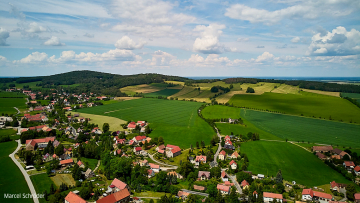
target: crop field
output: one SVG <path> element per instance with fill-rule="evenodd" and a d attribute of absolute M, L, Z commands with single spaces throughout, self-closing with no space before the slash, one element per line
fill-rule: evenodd
<path fill-rule="evenodd" d="M 160 96 L 167 97 L 175 94 L 179 92 L 181 90 L 179 89 L 166 89 L 162 90 L 155 92 L 144 94 L 145 97 L 156 97 Z"/>
<path fill-rule="evenodd" d="M 162 136 L 166 144 L 172 144 L 177 145 L 183 148 L 189 148 L 191 143 L 193 145 L 198 141 L 204 140 L 207 145 L 215 133 L 208 124 L 197 115 L 197 109 L 203 104 L 195 102 L 188 102 L 172 100 L 165 100 L 146 98 L 141 98 L 143 99 L 132 100 L 90 108 L 82 109 L 78 112 L 91 114 L 104 115 L 111 117 L 119 118 L 123 120 L 131 120 L 135 121 L 140 120 L 145 120 L 149 122 L 153 132 L 149 135 L 152 137 L 157 137 Z"/>
<path fill-rule="evenodd" d="M 337 122 L 318 119 L 309 118 L 294 116 L 271 113 L 244 109 L 240 112 L 241 117 L 250 122 L 258 128 L 283 139 L 287 139 L 291 141 L 295 141 L 337 145 L 347 147 L 360 148 L 360 138 L 359 140 L 360 125 Z"/>
<path fill-rule="evenodd" d="M 225 82 L 221 81 L 216 81 L 218 82 L 208 83 L 195 83 L 192 85 L 198 86 L 202 89 L 206 90 L 210 90 L 211 88 L 211 87 L 215 86 L 230 87 L 230 84 L 226 84 Z"/>
<path fill-rule="evenodd" d="M 232 132 L 235 135 L 247 135 L 249 132 L 254 133 L 258 133 L 260 137 L 260 139 L 271 140 L 284 140 L 266 131 L 260 129 L 251 123 L 245 120 L 243 125 L 238 124 L 220 123 L 216 123 L 217 128 L 220 130 L 220 134 L 225 136 L 226 135 L 231 135 Z"/>
<path fill-rule="evenodd" d="M 174 97 L 179 97 L 189 93 L 190 92 L 194 91 L 195 87 L 185 86 L 184 88 L 179 91 L 179 92 L 171 96 L 173 97 L 176 98 Z"/>
<path fill-rule="evenodd" d="M 161 84 L 157 85 L 151 84 L 153 85 L 141 84 L 143 85 L 130 86 L 124 87 L 120 89 L 120 91 L 125 93 L 129 95 L 134 95 L 136 93 L 142 93 L 144 94 L 159 91 L 163 89 L 165 89 L 166 88 L 160 85 Z"/>
<path fill-rule="evenodd" d="M 112 117 L 101 115 L 91 114 L 75 112 L 72 112 L 72 114 L 79 114 L 79 117 L 90 118 L 89 124 L 90 123 L 92 123 L 97 124 L 101 130 L 104 123 L 109 123 L 110 127 L 110 131 L 114 131 L 123 130 L 123 129 L 120 125 L 128 122 L 117 118 Z M 97 107 L 93 107 L 91 108 L 95 108 Z M 118 101 L 117 103 L 119 103 Z M 110 103 L 109 105 L 111 105 Z"/>
<path fill-rule="evenodd" d="M 25 110 L 27 106 L 26 106 L 25 102 L 27 101 L 23 98 L 0 98 L 0 116 L 2 113 L 7 114 L 15 114 L 18 112 L 12 107 L 16 107 L 21 111 Z"/>
<path fill-rule="evenodd" d="M 53 182 L 49 176 L 45 173 L 45 174 L 34 175 L 30 176 L 30 178 L 34 186 L 36 191 L 38 194 L 42 194 L 46 189 L 49 194 L 51 184 L 54 184 L 54 185 L 56 189 L 56 185 Z M 39 198 L 40 202 L 47 202 L 45 201 L 41 201 Z"/>
<path fill-rule="evenodd" d="M 170 83 L 182 86 L 184 86 L 185 82 L 175 81 L 163 81 L 166 83 Z"/>
<path fill-rule="evenodd" d="M 360 123 L 360 108 L 359 108 L 350 102 L 344 99 L 331 96 L 317 94 L 306 92 L 301 92 L 301 95 L 289 94 L 285 94 L 271 93 L 267 92 L 261 95 L 235 95 L 230 99 L 229 103 L 235 106 L 274 111 L 289 114 L 298 115 L 302 115 L 308 117 L 313 117 L 327 119 L 332 118 L 332 120 L 348 122 L 353 122 Z"/>
<path fill-rule="evenodd" d="M 241 152 L 247 154 L 249 161 L 249 166 L 247 170 L 251 171 L 254 173 L 260 173 L 269 176 L 275 176 L 280 168 L 284 179 L 290 181 L 295 181 L 300 184 L 304 185 L 308 187 L 323 185 L 328 183 L 334 180 L 340 183 L 352 183 L 347 180 L 339 173 L 329 167 L 314 155 L 311 153 L 297 146 L 287 142 L 265 141 L 255 141 L 251 142 L 248 142 L 241 145 Z"/>
<path fill-rule="evenodd" d="M 21 193 L 30 193 L 30 191 L 23 175 L 15 163 L 11 159 L 9 156 L 17 147 L 17 143 L 13 141 L 9 142 L 0 143 L 0 161 L 1 165 L 0 170 L 0 190 L 2 194 L 0 196 L 0 202 L 19 202 L 19 199 L 4 199 L 4 193 L 14 194 Z M 32 199 L 21 199 L 21 202 L 29 202 L 29 203 L 33 202 Z"/>
<path fill-rule="evenodd" d="M 360 104 L 360 94 L 356 93 L 342 93 L 340 94 L 344 97 L 348 97 L 354 99 L 356 99 Z"/>
<path fill-rule="evenodd" d="M 278 84 L 277 88 L 273 89 L 271 92 L 275 93 L 290 94 L 300 94 L 300 89 L 296 86 L 294 86 L 283 84 L 279 85 Z"/>
<path fill-rule="evenodd" d="M 321 94 L 330 96 L 339 97 L 340 97 L 340 92 L 331 92 L 318 90 L 302 89 L 302 91 L 309 92 L 317 94 Z"/>
<path fill-rule="evenodd" d="M 219 105 L 212 105 L 204 108 L 201 112 L 203 117 L 207 119 L 212 119 L 229 118 L 236 119 L 240 118 L 240 108 L 231 107 Z"/>

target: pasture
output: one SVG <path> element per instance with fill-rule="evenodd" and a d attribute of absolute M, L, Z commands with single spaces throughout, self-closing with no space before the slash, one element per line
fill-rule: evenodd
<path fill-rule="evenodd" d="M 0 196 L 0 202 L 19 202 L 19 199 L 4 199 L 4 193 L 14 194 L 21 193 L 30 193 L 30 191 L 23 175 L 17 166 L 12 160 L 9 156 L 17 147 L 17 143 L 13 141 L 10 142 L 0 143 L 0 161 L 1 165 L 0 170 L 0 190 L 2 194 Z M 21 199 L 21 202 L 29 202 L 29 203 L 33 202 L 32 199 Z"/>
<path fill-rule="evenodd" d="M 12 107 L 17 107 L 20 111 L 24 111 L 26 108 L 27 107 L 25 103 L 27 101 L 23 98 L 0 98 L 0 115 L 4 114 L 2 113 L 10 115 L 11 114 L 15 114 L 18 112 Z"/>
<path fill-rule="evenodd" d="M 302 89 L 302 91 L 309 92 L 317 94 L 321 94 L 330 96 L 339 97 L 340 97 L 340 92 L 331 92 L 318 90 Z"/>
<path fill-rule="evenodd" d="M 260 137 L 260 139 L 271 140 L 284 140 L 266 131 L 262 130 L 258 128 L 254 125 L 248 121 L 244 120 L 244 124 L 242 125 L 238 124 L 220 123 L 216 123 L 217 128 L 220 130 L 220 134 L 225 136 L 226 135 L 231 135 L 232 132 L 235 135 L 247 135 L 249 132 L 254 133 L 258 133 Z"/>
<path fill-rule="evenodd" d="M 90 118 L 89 124 L 90 123 L 92 123 L 97 124 L 101 130 L 104 123 L 109 123 L 110 127 L 110 131 L 114 131 L 123 130 L 123 128 L 119 125 L 126 123 L 128 123 L 127 122 L 118 118 L 111 117 L 104 115 L 89 114 L 80 112 L 80 113 L 78 112 L 79 110 L 72 112 L 72 114 L 79 114 L 79 117 Z M 95 108 L 97 107 L 92 107 L 88 109 Z M 117 103 L 119 103 L 118 101 Z M 110 103 L 109 105 L 111 105 Z"/>
<path fill-rule="evenodd" d="M 287 139 L 291 141 L 309 142 L 314 143 L 338 145 L 344 147 L 360 148 L 360 138 L 359 140 L 360 125 L 337 122 L 318 119 L 309 118 L 279 114 L 243 109 L 240 114 L 242 118 L 250 122 L 255 126 L 260 129 L 283 139 Z"/>
<path fill-rule="evenodd" d="M 275 93 L 290 94 L 300 94 L 300 90 L 299 87 L 295 86 L 293 86 L 285 84 L 280 84 L 282 85 L 278 85 L 276 89 L 275 87 L 271 92 Z"/>
<path fill-rule="evenodd" d="M 0 129 L 0 137 L 5 136 L 9 136 L 13 135 L 17 133 L 18 132 L 12 129 Z"/>
<path fill-rule="evenodd" d="M 16 92 L 0 92 L 0 98 L 23 98 L 27 97 L 25 94 Z"/>
<path fill-rule="evenodd" d="M 142 93 L 144 94 L 159 91 L 163 89 L 165 89 L 166 88 L 158 85 L 153 85 L 141 84 L 143 85 L 130 86 L 124 87 L 120 89 L 120 91 L 125 93 L 129 95 L 133 95 L 137 93 Z"/>
<path fill-rule="evenodd" d="M 207 119 L 214 119 L 229 118 L 236 119 L 240 118 L 240 108 L 231 107 L 219 105 L 212 105 L 204 108 L 201 112 L 203 117 Z"/>
<path fill-rule="evenodd" d="M 360 94 L 358 93 L 341 93 L 341 96 L 344 97 L 348 97 L 354 99 L 358 101 L 359 104 L 360 102 Z"/>
<path fill-rule="evenodd" d="M 45 173 L 44 174 L 34 175 L 30 176 L 30 178 L 33 184 L 35 189 L 38 194 L 40 193 L 41 194 L 46 190 L 49 194 L 51 184 L 54 184 L 55 188 L 57 187 L 53 182 L 49 176 Z M 41 199 L 40 198 L 40 202 L 47 202 L 45 201 L 41 201 Z"/>
<path fill-rule="evenodd" d="M 339 173 L 329 167 L 314 155 L 311 153 L 293 144 L 287 142 L 265 141 L 254 141 L 250 142 L 244 143 L 241 146 L 241 152 L 247 154 L 249 161 L 249 167 L 246 169 L 256 174 L 259 173 L 269 176 L 275 176 L 280 168 L 284 179 L 290 181 L 295 181 L 300 184 L 310 187 L 327 184 L 334 180 L 340 183 L 352 183 L 347 180 Z"/>
<path fill-rule="evenodd" d="M 54 182 L 56 187 L 60 187 L 61 184 L 64 183 L 68 185 L 70 185 L 74 186 L 76 183 L 74 179 L 71 174 L 57 174 L 54 176 L 50 177 L 50 179 Z"/>
<path fill-rule="evenodd" d="M 144 94 L 145 97 L 159 97 L 157 96 L 167 97 L 175 94 L 179 92 L 181 90 L 179 89 L 166 89 L 162 90 L 155 92 Z"/>
<path fill-rule="evenodd" d="M 339 121 L 360 123 L 360 108 L 359 108 L 350 102 L 344 99 L 335 97 L 311 93 L 307 92 L 303 92 L 299 95 L 293 94 L 285 94 L 271 93 L 267 92 L 261 95 L 253 95 L 245 94 L 235 95 L 230 99 L 229 103 L 239 107 L 246 107 L 254 109 L 258 109 L 267 110 L 300 116 L 301 115 L 308 117 L 312 117 L 329 119 L 330 117 L 334 120 Z"/>
<path fill-rule="evenodd" d="M 140 120 L 145 120 L 150 123 L 150 127 L 154 131 L 148 136 L 155 137 L 162 136 L 166 144 L 172 144 L 180 146 L 182 148 L 189 148 L 190 144 L 194 144 L 198 141 L 204 140 L 206 144 L 209 144 L 210 140 L 215 133 L 210 126 L 197 115 L 197 109 L 203 104 L 195 102 L 188 102 L 172 100 L 166 100 L 146 98 L 131 100 L 112 104 L 77 110 L 81 113 L 93 114 L 112 117 L 118 118 L 126 121 L 131 120 L 135 121 Z"/>

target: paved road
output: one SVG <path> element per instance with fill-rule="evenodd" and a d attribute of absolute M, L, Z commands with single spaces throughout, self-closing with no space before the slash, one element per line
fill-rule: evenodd
<path fill-rule="evenodd" d="M 15 141 L 18 142 L 18 146 L 16 150 L 11 154 L 9 156 L 19 168 L 21 172 L 22 172 L 29 187 L 31 194 L 37 194 L 35 189 L 29 176 L 25 170 L 20 163 L 16 160 L 14 156 L 20 148 L 21 146 L 20 140 Z M 34 203 L 39 203 L 39 202 L 38 198 L 33 197 L 35 198 L 33 198 Z"/>
<path fill-rule="evenodd" d="M 215 126 L 215 128 L 217 132 L 217 136 L 218 136 L 220 140 L 218 148 L 214 156 L 214 162 L 216 163 L 216 167 L 217 165 L 218 167 L 217 158 L 219 154 L 221 149 L 222 149 L 221 142 L 222 137 L 221 136 L 217 128 Z"/>
<path fill-rule="evenodd" d="M 208 197 L 208 194 L 207 193 L 203 193 L 189 190 L 183 189 L 182 190 L 182 191 L 192 194 L 203 196 Z"/>
<path fill-rule="evenodd" d="M 231 180 L 231 182 L 233 182 L 239 194 L 242 194 L 243 193 L 241 188 L 239 184 L 236 180 L 236 177 L 234 176 L 230 176 L 230 175 L 226 173 L 226 174 Z"/>
<path fill-rule="evenodd" d="M 93 171 L 94 172 L 97 170 L 100 165 L 100 161 L 101 162 L 99 159 L 96 167 Z"/>
<path fill-rule="evenodd" d="M 166 164 L 157 160 L 152 156 L 154 155 L 148 154 L 148 155 L 153 161 L 157 163 L 165 166 L 169 166 L 170 168 L 167 169 L 177 169 L 178 167 L 179 166 L 169 165 L 171 164 Z M 156 154 L 155 152 L 154 156 Z"/>
<path fill-rule="evenodd" d="M 13 107 L 17 110 L 17 114 L 15 115 L 20 114 L 20 112 L 18 108 L 17 107 Z"/>

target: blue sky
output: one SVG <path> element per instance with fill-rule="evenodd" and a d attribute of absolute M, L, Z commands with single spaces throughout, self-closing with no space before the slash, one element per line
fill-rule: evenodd
<path fill-rule="evenodd" d="M 338 76 L 360 76 L 360 1 L 348 0 L 283 0 L 231 1 L 201 0 L 174 1 L 154 0 L 64 1 L 41 0 L 35 1 L 0 1 L 0 76 L 25 76 L 46 75 L 78 70 L 92 70 L 119 74 L 156 73 L 185 76 Z"/>

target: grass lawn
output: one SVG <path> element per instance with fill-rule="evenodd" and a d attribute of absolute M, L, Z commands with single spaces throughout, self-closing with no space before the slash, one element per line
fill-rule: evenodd
<path fill-rule="evenodd" d="M 40 192 L 42 194 L 46 189 L 49 194 L 51 184 L 54 184 L 55 188 L 57 187 L 55 185 L 49 176 L 45 173 L 45 174 L 34 175 L 30 176 L 30 178 L 34 186 L 36 191 L 39 195 Z M 41 203 L 42 202 L 47 202 L 43 199 L 39 199 Z"/>
<path fill-rule="evenodd" d="M 25 94 L 16 92 L 5 92 L 1 91 L 0 94 L 0 98 L 13 98 L 17 97 L 19 98 L 23 98 L 27 97 Z"/>
<path fill-rule="evenodd" d="M 166 193 L 168 197 L 171 194 L 169 193 L 161 192 L 145 191 L 146 192 L 137 193 L 133 193 L 133 196 L 138 197 L 160 197 L 165 195 Z"/>
<path fill-rule="evenodd" d="M 229 103 L 235 106 L 274 111 L 288 114 L 297 115 L 303 115 L 307 117 L 311 117 L 315 116 L 317 118 L 321 117 L 327 119 L 331 118 L 337 121 L 342 120 L 345 122 L 355 122 L 360 124 L 360 108 L 359 108 L 350 102 L 344 99 L 335 97 L 311 93 L 307 92 L 303 92 L 299 95 L 293 94 L 282 94 L 266 92 L 261 95 L 242 95 L 235 95 L 230 99 Z"/>
<path fill-rule="evenodd" d="M 28 202 L 30 203 L 34 201 L 30 199 L 4 199 L 4 193 L 14 194 L 21 193 L 30 193 L 30 191 L 23 175 L 17 166 L 12 160 L 9 156 L 17 147 L 17 143 L 13 141 L 10 142 L 0 143 L 0 165 L 1 163 L 0 172 L 0 189 L 1 193 L 0 198 L 0 202 L 18 202 L 21 200 L 21 202 Z"/>
<path fill-rule="evenodd" d="M 150 126 L 153 130 L 150 136 L 153 137 L 157 137 L 162 136 L 166 144 L 172 144 L 180 146 L 182 148 L 189 148 L 191 144 L 195 145 L 196 141 L 205 141 L 205 144 L 209 144 L 212 137 L 215 133 L 208 124 L 197 115 L 197 109 L 203 104 L 195 102 L 188 102 L 172 100 L 166 100 L 146 98 L 126 101 L 117 103 L 90 108 L 86 108 L 78 110 L 81 113 L 94 114 L 106 116 L 109 116 L 109 119 L 114 119 L 111 117 L 119 118 L 125 120 L 131 120 L 136 121 L 141 120 L 145 120 L 150 123 Z"/>
<path fill-rule="evenodd" d="M 287 139 L 291 141 L 295 141 L 325 144 L 338 145 L 344 147 L 360 148 L 360 138 L 359 140 L 360 125 L 337 122 L 317 119 L 279 114 L 243 109 L 241 112 L 241 117 L 250 122 L 255 126 L 260 129 L 283 139 Z"/>
<path fill-rule="evenodd" d="M 212 119 L 229 118 L 236 119 L 240 118 L 240 108 L 237 108 L 219 105 L 211 105 L 213 106 L 208 106 L 203 109 L 201 113 L 202 113 L 203 117 L 207 119 Z"/>
<path fill-rule="evenodd" d="M 12 129 L 0 129 L 0 137 L 4 136 L 13 135 L 17 133 L 18 132 Z"/>
<path fill-rule="evenodd" d="M 144 94 L 145 97 L 156 97 L 160 96 L 167 97 L 175 94 L 179 92 L 182 89 L 165 89 L 163 90 L 162 90 L 155 92 Z"/>
<path fill-rule="evenodd" d="M 53 182 L 54 182 L 57 187 L 60 187 L 61 184 L 64 183 L 68 185 L 75 185 L 76 183 L 71 174 L 57 174 L 54 176 L 50 177 Z"/>
<path fill-rule="evenodd" d="M 308 187 L 323 185 L 328 183 L 334 180 L 340 183 L 350 183 L 350 181 L 346 180 L 342 175 L 329 167 L 314 155 L 311 153 L 297 146 L 286 142 L 264 141 L 255 141 L 251 142 L 242 143 L 241 152 L 246 153 L 249 160 L 249 166 L 247 170 L 251 171 L 254 173 L 260 173 L 269 176 L 275 176 L 280 168 L 284 179 L 290 181 L 295 181 L 300 184 L 304 185 Z"/>
<path fill-rule="evenodd" d="M 94 170 L 97 165 L 98 161 L 97 159 L 93 159 L 87 158 L 82 157 L 81 159 L 84 164 L 86 163 L 84 162 L 88 162 L 90 169 Z"/>
<path fill-rule="evenodd" d="M 250 132 L 254 133 L 258 133 L 260 137 L 260 139 L 279 140 L 284 140 L 266 131 L 260 129 L 251 123 L 247 121 L 244 121 L 244 125 L 237 124 L 221 123 L 216 123 L 217 128 L 220 130 L 220 134 L 223 135 L 231 135 L 232 132 L 234 136 L 235 135 L 246 135 Z"/>
<path fill-rule="evenodd" d="M 119 100 L 110 100 L 106 101 L 100 101 L 105 105 L 114 103 L 121 102 Z"/>
<path fill-rule="evenodd" d="M 124 130 L 123 129 L 120 125 L 128 122 L 120 119 L 112 117 L 106 116 L 108 114 L 103 115 L 99 115 L 84 113 L 78 111 L 80 110 L 75 110 L 77 111 L 73 111 L 72 114 L 79 114 L 79 117 L 90 118 L 90 119 L 89 123 L 93 123 L 98 125 L 101 130 L 104 123 L 109 123 L 110 127 L 110 131 Z M 88 108 L 88 109 L 95 108 L 97 107 L 90 107 L 92 108 Z M 108 105 L 103 105 L 106 106 Z"/>
<path fill-rule="evenodd" d="M 13 108 L 16 107 L 21 111 L 24 111 L 27 107 L 25 103 L 27 101 L 23 98 L 0 98 L 0 115 L 5 114 L 15 114 L 18 112 Z"/>
<path fill-rule="evenodd" d="M 347 97 L 357 100 L 358 103 L 360 103 L 360 94 L 358 93 L 341 93 L 342 98 L 343 97 Z"/>

